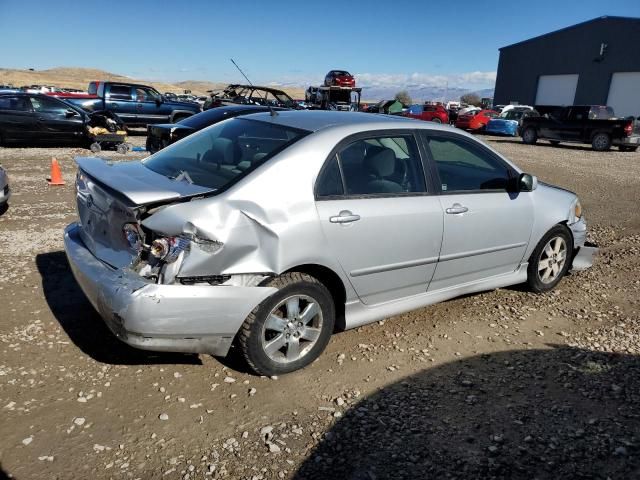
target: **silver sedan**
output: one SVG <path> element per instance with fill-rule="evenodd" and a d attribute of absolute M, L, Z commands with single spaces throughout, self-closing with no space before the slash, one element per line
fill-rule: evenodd
<path fill-rule="evenodd" d="M 65 248 L 75 277 L 90 301 L 119 339 L 141 349 L 226 355 L 234 341 L 253 371 L 267 376 L 289 372 L 306 366 L 320 355 L 335 330 L 352 328 L 461 295 L 522 283 L 539 294 L 553 289 L 569 270 L 587 268 L 596 249 L 585 245 L 586 223 L 576 194 L 541 182 L 472 136 L 449 127 L 388 116 L 355 113 L 282 111 L 230 119 L 201 131 L 140 162 L 113 164 L 94 158 L 78 158 L 77 193 L 79 220 L 65 230 Z"/>

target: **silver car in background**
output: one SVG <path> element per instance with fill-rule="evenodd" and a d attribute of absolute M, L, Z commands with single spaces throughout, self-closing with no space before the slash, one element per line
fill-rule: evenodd
<path fill-rule="evenodd" d="M 66 228 L 64 242 L 71 268 L 82 290 L 118 338 L 137 348 L 225 355 L 234 341 L 250 367 L 259 374 L 274 375 L 302 368 L 320 355 L 334 330 L 348 329 L 464 294 L 523 283 L 536 293 L 552 290 L 569 270 L 589 267 L 596 248 L 585 246 L 586 225 L 578 197 L 572 192 L 539 182 L 469 134 L 446 126 L 381 115 L 316 111 L 281 111 L 230 119 L 203 130 L 141 161 L 112 164 L 96 158 L 78 158 L 77 193 L 79 221 Z"/>

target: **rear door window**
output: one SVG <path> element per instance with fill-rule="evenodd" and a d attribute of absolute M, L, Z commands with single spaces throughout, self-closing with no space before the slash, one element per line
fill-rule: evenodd
<path fill-rule="evenodd" d="M 421 160 L 415 140 L 412 135 L 391 135 L 368 138 L 354 141 L 340 150 L 335 158 L 330 159 L 331 164 L 325 167 L 316 185 L 316 193 L 318 197 L 343 194 L 349 196 L 378 195 L 385 196 L 399 194 L 426 193 L 425 179 Z M 338 180 L 343 183 L 337 186 Z"/>
<path fill-rule="evenodd" d="M 0 110 L 23 111 L 31 111 L 31 105 L 29 101 L 26 97 L 18 96 L 0 96 Z"/>
<path fill-rule="evenodd" d="M 132 90 L 130 86 L 113 84 L 109 89 L 109 98 L 116 100 L 132 100 Z"/>

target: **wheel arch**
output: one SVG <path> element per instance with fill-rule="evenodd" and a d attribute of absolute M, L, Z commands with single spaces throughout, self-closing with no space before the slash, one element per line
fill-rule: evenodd
<path fill-rule="evenodd" d="M 191 116 L 195 114 L 196 113 L 186 110 L 174 110 L 171 114 L 170 119 L 170 123 L 174 123 L 178 121 Z"/>
<path fill-rule="evenodd" d="M 282 274 L 294 272 L 305 273 L 315 278 L 323 284 L 329 291 L 334 302 L 335 312 L 336 316 L 335 321 L 335 331 L 345 331 L 345 316 L 346 288 L 340 276 L 333 270 L 323 265 L 310 263 L 300 265 L 290 268 Z"/>

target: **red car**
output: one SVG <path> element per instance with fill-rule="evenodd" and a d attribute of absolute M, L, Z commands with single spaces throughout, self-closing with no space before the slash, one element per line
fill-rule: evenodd
<path fill-rule="evenodd" d="M 447 110 L 441 105 L 437 105 L 423 104 L 425 105 L 416 104 L 410 106 L 405 116 L 421 120 L 447 124 L 449 123 L 449 118 Z"/>
<path fill-rule="evenodd" d="M 349 72 L 342 70 L 332 70 L 325 76 L 324 85 L 327 86 L 354 87 L 355 87 L 355 79 Z"/>
<path fill-rule="evenodd" d="M 455 125 L 457 128 L 474 131 L 483 130 L 490 119 L 498 117 L 499 113 L 492 110 L 481 110 L 479 111 L 474 111 L 458 116 Z"/>

